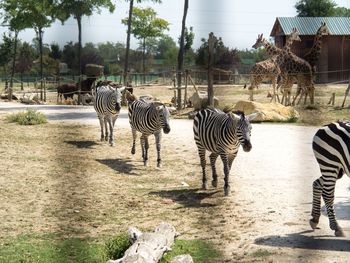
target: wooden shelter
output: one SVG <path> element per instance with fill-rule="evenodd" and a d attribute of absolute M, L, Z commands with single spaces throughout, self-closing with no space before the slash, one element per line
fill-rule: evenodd
<path fill-rule="evenodd" d="M 322 49 L 320 57 L 316 66 L 316 82 L 320 83 L 348 81 L 350 76 L 350 17 L 277 17 L 270 34 L 274 39 L 276 46 L 281 47 L 286 43 L 286 36 L 290 34 L 295 26 L 299 32 L 301 42 L 294 42 L 294 43 L 291 49 L 296 55 L 302 57 L 309 51 L 313 44 L 315 35 L 322 22 L 325 22 L 329 30 L 330 34 L 322 37 Z"/>

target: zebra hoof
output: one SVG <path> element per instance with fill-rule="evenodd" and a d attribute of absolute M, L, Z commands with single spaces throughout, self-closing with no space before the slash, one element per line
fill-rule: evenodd
<path fill-rule="evenodd" d="M 157 167 L 160 168 L 162 167 L 162 164 L 161 163 L 157 163 Z"/>
<path fill-rule="evenodd" d="M 203 191 L 204 190 L 208 190 L 207 183 L 203 183 L 202 186 Z"/>
<path fill-rule="evenodd" d="M 113 147 L 115 146 L 115 143 L 114 142 L 110 142 L 110 146 Z"/>
<path fill-rule="evenodd" d="M 310 225 L 313 230 L 315 230 L 317 228 L 318 222 L 316 222 L 312 219 L 310 219 L 309 222 Z"/>
<path fill-rule="evenodd" d="M 340 228 L 336 230 L 335 231 L 335 236 L 340 237 L 345 237 L 345 235 L 341 228 Z"/>
<path fill-rule="evenodd" d="M 148 166 L 148 161 L 144 161 L 144 166 Z"/>
<path fill-rule="evenodd" d="M 135 152 L 135 148 L 132 148 L 131 150 L 131 154 L 134 155 L 136 151 Z"/>
<path fill-rule="evenodd" d="M 217 185 L 217 180 L 212 180 L 212 185 L 214 188 L 218 188 L 217 187 L 218 183 Z"/>
<path fill-rule="evenodd" d="M 228 186 L 224 188 L 225 197 L 226 196 L 230 196 L 231 192 L 230 190 L 230 186 Z"/>

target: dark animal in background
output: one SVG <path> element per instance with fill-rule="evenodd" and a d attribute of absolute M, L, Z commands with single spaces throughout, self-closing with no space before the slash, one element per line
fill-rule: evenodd
<path fill-rule="evenodd" d="M 73 97 L 76 91 L 76 84 L 74 83 L 64 83 L 66 84 L 62 84 L 57 87 L 57 102 L 60 100 L 62 103 L 62 98 L 63 96 L 66 101 L 69 98 L 73 99 Z"/>

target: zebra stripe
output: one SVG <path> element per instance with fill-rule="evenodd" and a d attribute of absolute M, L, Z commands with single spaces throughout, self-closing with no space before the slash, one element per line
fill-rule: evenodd
<path fill-rule="evenodd" d="M 342 177 L 343 173 L 350 175 L 350 156 L 349 152 L 350 148 L 350 121 L 345 121 L 341 122 L 335 122 L 327 125 L 319 129 L 314 136 L 312 144 L 315 157 L 319 165 L 321 173 L 321 176 L 313 182 L 313 199 L 310 225 L 314 230 L 317 226 L 321 212 L 321 195 L 325 203 L 330 227 L 334 231 L 336 236 L 344 236 L 343 232 L 336 220 L 334 208 L 334 194 L 336 181 Z"/>
<path fill-rule="evenodd" d="M 121 108 L 121 93 L 124 88 L 116 89 L 111 86 L 101 86 L 96 88 L 96 92 L 94 94 L 94 108 L 96 112 L 100 122 L 101 134 L 101 141 L 106 140 L 107 142 L 109 134 L 109 142 L 113 147 L 115 145 L 114 141 L 113 130 L 117 117 L 118 119 L 119 112 Z M 109 133 L 108 132 L 107 123 L 109 128 Z"/>
<path fill-rule="evenodd" d="M 156 142 L 157 156 L 157 167 L 161 167 L 161 157 L 160 153 L 161 145 L 161 137 L 162 133 L 161 130 L 163 129 L 164 133 L 167 134 L 170 132 L 170 127 L 169 122 L 170 114 L 167 108 L 163 105 L 157 106 L 157 104 L 155 103 L 148 102 L 144 100 L 136 100 L 129 104 L 129 122 L 132 129 L 133 141 L 131 152 L 133 154 L 135 154 L 135 144 L 137 136 L 137 132 L 140 132 L 142 134 L 140 138 L 142 153 L 144 164 L 146 167 L 148 160 L 148 151 L 149 147 L 148 138 L 150 135 L 154 134 Z"/>
<path fill-rule="evenodd" d="M 225 186 L 224 184 L 225 195 L 229 195 L 230 191 L 229 178 L 229 172 L 239 149 L 239 145 L 242 145 L 244 151 L 250 151 L 252 147 L 250 141 L 251 129 L 251 125 L 249 121 L 257 116 L 254 114 L 246 116 L 241 112 L 237 115 L 233 113 L 228 113 L 226 114 L 216 109 L 205 109 L 198 112 L 194 119 L 193 129 L 194 133 L 194 139 L 198 149 L 202 171 L 202 188 L 207 190 L 206 167 L 206 160 L 205 155 L 207 151 L 211 152 L 210 157 L 210 162 L 212 170 L 212 185 L 217 188 L 217 174 L 215 164 L 217 157 L 220 156 L 222 160 L 224 169 L 224 176 Z"/>

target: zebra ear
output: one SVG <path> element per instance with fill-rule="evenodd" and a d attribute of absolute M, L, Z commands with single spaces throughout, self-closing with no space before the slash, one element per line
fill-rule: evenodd
<path fill-rule="evenodd" d="M 230 115 L 233 120 L 237 120 L 237 121 L 241 119 L 241 116 L 232 112 L 227 113 Z"/>
<path fill-rule="evenodd" d="M 255 119 L 258 115 L 258 113 L 253 113 L 248 115 L 245 117 L 249 120 L 247 121 L 251 121 Z"/>
<path fill-rule="evenodd" d="M 124 86 L 117 89 L 121 92 L 122 92 L 127 88 Z"/>

